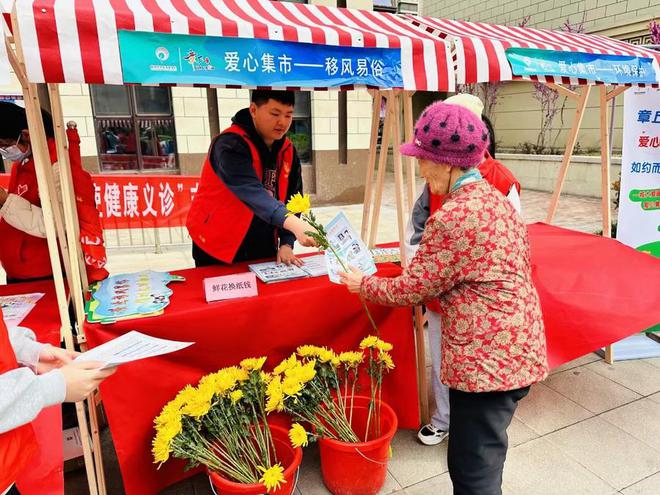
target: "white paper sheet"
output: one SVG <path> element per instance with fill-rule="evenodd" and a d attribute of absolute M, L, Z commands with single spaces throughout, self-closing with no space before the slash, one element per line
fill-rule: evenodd
<path fill-rule="evenodd" d="M 302 258 L 300 259 L 305 263 L 301 268 L 311 277 L 317 277 L 327 275 L 328 271 L 325 256 L 321 254 Z"/>
<path fill-rule="evenodd" d="M 155 338 L 136 331 L 130 331 L 130 332 L 86 352 L 77 357 L 74 361 L 98 361 L 106 364 L 102 368 L 112 367 L 146 358 L 153 357 L 174 352 L 185 348 L 195 343 L 193 342 L 184 342 Z"/>

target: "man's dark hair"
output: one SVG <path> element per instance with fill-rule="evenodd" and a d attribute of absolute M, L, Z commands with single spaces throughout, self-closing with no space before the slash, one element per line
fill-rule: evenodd
<path fill-rule="evenodd" d="M 492 158 L 495 158 L 496 145 L 495 144 L 495 137 L 494 130 L 492 124 L 490 120 L 486 115 L 482 115 L 482 120 L 486 126 L 488 131 L 490 140 L 489 144 L 488 151 Z"/>
<path fill-rule="evenodd" d="M 259 106 L 267 103 L 270 98 L 282 104 L 294 107 L 295 103 L 295 95 L 293 91 L 258 90 L 253 90 L 251 97 L 251 102 Z"/>
<path fill-rule="evenodd" d="M 28 123 L 25 109 L 13 103 L 5 102 L 0 102 L 0 138 L 7 139 L 16 139 L 24 129 L 28 129 Z M 42 109 L 42 115 L 44 126 L 46 137 L 54 137 L 54 131 L 52 119 L 49 113 Z"/>

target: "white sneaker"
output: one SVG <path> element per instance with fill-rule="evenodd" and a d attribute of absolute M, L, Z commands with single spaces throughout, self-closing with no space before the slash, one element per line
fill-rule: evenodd
<path fill-rule="evenodd" d="M 448 432 L 442 430 L 438 428 L 431 424 L 427 424 L 421 428 L 418 432 L 418 438 L 424 445 L 431 446 L 440 444 L 448 435 Z"/>

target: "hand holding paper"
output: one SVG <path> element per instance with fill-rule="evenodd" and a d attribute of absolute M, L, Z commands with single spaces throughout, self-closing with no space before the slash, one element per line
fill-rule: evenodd
<path fill-rule="evenodd" d="M 74 362 L 93 361 L 104 363 L 103 369 L 116 366 L 145 358 L 157 356 L 177 351 L 192 345 L 195 342 L 184 342 L 161 339 L 149 336 L 136 331 L 131 331 L 113 340 L 99 346 L 78 356 Z"/>

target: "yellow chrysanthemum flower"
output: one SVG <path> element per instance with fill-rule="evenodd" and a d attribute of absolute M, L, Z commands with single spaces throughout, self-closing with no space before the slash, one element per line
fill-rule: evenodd
<path fill-rule="evenodd" d="M 233 404 L 237 403 L 240 399 L 242 399 L 244 395 L 242 390 L 236 390 L 230 393 L 230 398 Z"/>
<path fill-rule="evenodd" d="M 204 376 L 199 380 L 198 387 L 200 389 L 208 389 L 215 390 L 216 384 L 216 379 L 219 373 L 213 373 Z"/>
<path fill-rule="evenodd" d="M 286 483 L 286 481 L 283 474 L 284 470 L 282 466 L 279 463 L 267 469 L 263 467 L 259 467 L 259 469 L 263 474 L 259 481 L 264 484 L 268 492 L 279 489 L 282 484 Z"/>
<path fill-rule="evenodd" d="M 375 336 L 371 335 L 372 336 L 365 337 L 361 342 L 359 348 L 365 350 L 363 349 L 371 348 L 375 347 L 379 339 Z"/>
<path fill-rule="evenodd" d="M 300 447 L 304 447 L 308 445 L 308 435 L 304 428 L 298 423 L 294 423 L 288 433 L 292 446 L 297 448 Z"/>
<path fill-rule="evenodd" d="M 391 370 L 395 368 L 395 366 L 392 358 L 390 354 L 386 352 L 382 351 L 378 353 L 378 359 L 380 363 L 382 363 L 387 370 Z"/>
<path fill-rule="evenodd" d="M 172 417 L 177 415 L 180 416 L 180 409 L 183 404 L 180 403 L 174 400 L 172 400 L 164 406 L 160 414 L 154 419 L 154 423 L 157 427 L 170 421 Z"/>
<path fill-rule="evenodd" d="M 245 369 L 238 366 L 233 366 L 227 369 L 227 371 L 236 381 L 241 382 L 249 380 L 249 372 Z"/>
<path fill-rule="evenodd" d="M 319 347 L 312 345 L 302 345 L 304 346 L 299 346 L 296 350 L 297 354 L 301 357 L 315 357 L 317 354 Z"/>
<path fill-rule="evenodd" d="M 161 425 L 158 429 L 158 434 L 164 438 L 170 440 L 174 439 L 182 430 L 181 414 L 176 415 L 178 416 L 173 416 L 165 423 Z"/>
<path fill-rule="evenodd" d="M 273 375 L 270 373 L 265 372 L 261 371 L 260 376 L 262 381 L 267 385 L 270 383 L 273 378 Z"/>
<path fill-rule="evenodd" d="M 186 404 L 196 396 L 196 389 L 190 385 L 186 385 L 177 395 L 173 401 L 183 406 Z"/>
<path fill-rule="evenodd" d="M 276 375 L 280 375 L 284 373 L 288 370 L 292 369 L 298 365 L 298 362 L 295 353 L 288 358 L 284 360 L 274 368 L 273 373 Z"/>
<path fill-rule="evenodd" d="M 284 409 L 284 396 L 283 396 L 281 379 L 279 376 L 275 376 L 267 386 L 266 394 L 267 398 L 266 407 L 266 412 L 281 411 Z"/>
<path fill-rule="evenodd" d="M 154 463 L 162 464 L 168 460 L 171 450 L 171 439 L 169 440 L 161 435 L 157 435 L 154 439 L 152 443 L 152 452 L 154 459 Z"/>
<path fill-rule="evenodd" d="M 393 345 L 382 340 L 378 339 L 376 343 L 376 348 L 380 351 L 388 352 L 392 350 L 393 349 Z"/>
<path fill-rule="evenodd" d="M 291 376 L 285 378 L 282 383 L 282 392 L 285 397 L 289 397 L 296 396 L 302 391 L 303 385 L 297 376 Z"/>
<path fill-rule="evenodd" d="M 211 407 L 213 396 L 213 392 L 205 389 L 195 389 L 196 393 L 187 403 L 182 409 L 182 413 L 188 416 L 199 419 L 200 418 L 208 413 Z"/>
<path fill-rule="evenodd" d="M 316 376 L 316 372 L 315 367 L 317 361 L 313 360 L 300 367 L 300 369 L 297 377 L 303 384 L 308 382 L 312 380 Z"/>
<path fill-rule="evenodd" d="M 265 357 L 261 357 L 259 358 L 250 358 L 242 360 L 240 363 L 240 367 L 248 371 L 257 371 L 261 370 L 267 358 Z"/>
<path fill-rule="evenodd" d="M 286 205 L 287 210 L 293 214 L 299 214 L 306 213 L 311 207 L 311 202 L 309 194 L 302 195 L 299 193 L 295 193 L 291 198 Z"/>
<path fill-rule="evenodd" d="M 339 359 L 346 367 L 353 368 L 359 366 L 362 362 L 364 358 L 364 354 L 362 352 L 354 351 L 347 352 L 343 352 L 339 354 Z"/>
<path fill-rule="evenodd" d="M 319 361 L 323 363 L 327 363 L 332 361 L 335 356 L 334 352 L 326 348 L 320 348 L 317 355 Z"/>

